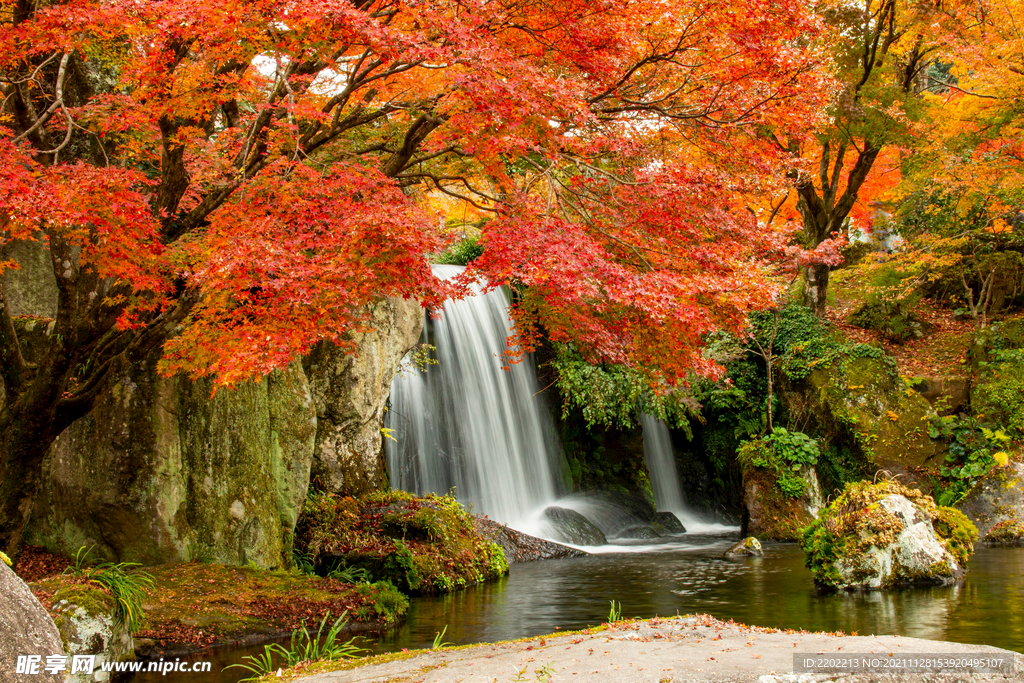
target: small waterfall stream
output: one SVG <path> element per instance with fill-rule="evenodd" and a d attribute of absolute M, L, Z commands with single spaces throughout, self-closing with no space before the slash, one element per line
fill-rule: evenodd
<path fill-rule="evenodd" d="M 515 526 L 533 511 L 557 498 L 555 458 L 561 453 L 550 412 L 537 395 L 539 388 L 531 358 L 504 371 L 501 356 L 511 331 L 505 291 L 497 290 L 484 294 L 480 286 L 473 286 L 474 295 L 461 300 L 445 302 L 440 319 L 427 319 L 421 342 L 435 345 L 438 365 L 428 365 L 424 371 L 408 365 L 392 384 L 390 409 L 385 420 L 395 440 L 387 439 L 386 452 L 392 487 L 419 493 L 446 493 L 454 487 L 458 500 L 472 506 L 472 511 Z M 433 272 L 441 278 L 452 278 L 464 270 L 459 266 L 437 265 Z"/>
<path fill-rule="evenodd" d="M 676 466 L 669 429 L 664 422 L 648 414 L 644 414 L 640 417 L 643 431 L 644 459 L 649 473 L 657 510 L 672 512 L 683 524 L 688 532 L 707 533 L 720 533 L 733 531 L 738 528 L 708 521 L 687 508 Z"/>
<path fill-rule="evenodd" d="M 657 510 L 672 512 L 678 516 L 685 511 L 685 507 L 668 428 L 664 422 L 648 414 L 642 414 L 641 419 L 643 435 L 644 460 L 648 470 L 655 499 Z"/>

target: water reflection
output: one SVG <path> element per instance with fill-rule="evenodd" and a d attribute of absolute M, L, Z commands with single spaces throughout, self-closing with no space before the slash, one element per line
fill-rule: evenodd
<path fill-rule="evenodd" d="M 430 647 L 436 632 L 447 626 L 445 641 L 462 644 L 520 638 L 595 625 L 607 620 L 610 599 L 621 602 L 623 615 L 645 617 L 704 612 L 745 623 L 770 627 L 883 635 L 897 635 L 991 645 L 1024 652 L 1024 548 L 979 548 L 972 560 L 966 581 L 959 586 L 918 588 L 887 592 L 821 594 L 815 589 L 797 544 L 765 544 L 765 557 L 730 561 L 720 556 L 735 538 L 687 536 L 686 543 L 660 548 L 658 553 L 620 553 L 515 565 L 507 578 L 434 599 L 413 600 L 406 623 L 369 646 L 377 652 Z M 233 683 L 244 676 L 229 672 L 225 677 L 203 676 L 206 683 Z M 263 649 L 259 648 L 220 654 L 221 661 Z M 151 679 L 136 678 L 134 683 L 146 683 Z M 173 683 L 173 674 L 160 680 Z"/>

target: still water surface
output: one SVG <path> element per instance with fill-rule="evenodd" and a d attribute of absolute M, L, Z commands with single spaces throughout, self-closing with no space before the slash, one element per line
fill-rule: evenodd
<path fill-rule="evenodd" d="M 889 592 L 821 594 L 815 589 L 809 571 L 803 567 L 803 553 L 797 544 L 764 544 L 765 557 L 728 560 L 720 556 L 736 537 L 686 535 L 683 543 L 627 548 L 605 547 L 606 552 L 579 558 L 512 565 L 509 577 L 442 597 L 413 599 L 406 623 L 377 641 L 363 645 L 377 652 L 430 647 L 437 632 L 447 625 L 444 641 L 456 644 L 497 641 L 583 628 L 607 621 L 610 599 L 621 603 L 623 617 L 707 613 L 716 617 L 759 626 L 881 635 L 896 635 L 990 645 L 1024 652 L 1024 548 L 979 548 L 972 559 L 967 579 L 958 586 L 915 588 Z M 230 663 L 263 647 L 242 650 L 223 648 L 196 658 Z M 223 676 L 203 675 L 204 683 L 232 683 L 245 676 L 233 668 Z M 135 676 L 135 683 L 160 680 L 172 683 L 174 676 Z"/>

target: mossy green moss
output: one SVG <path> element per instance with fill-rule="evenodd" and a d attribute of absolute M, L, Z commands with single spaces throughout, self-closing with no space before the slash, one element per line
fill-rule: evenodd
<path fill-rule="evenodd" d="M 327 611 L 336 616 L 346 612 L 350 623 L 364 623 L 375 628 L 395 625 L 408 610 L 408 598 L 387 582 L 355 584 L 288 571 L 268 571 L 255 568 L 196 563 L 179 563 L 145 568 L 153 579 L 143 604 L 145 624 L 138 636 L 180 644 L 207 645 L 250 634 L 275 634 L 298 627 L 305 620 L 319 620 Z M 91 616 L 113 613 L 114 599 L 105 589 L 69 576 L 56 576 L 33 584 L 33 589 L 56 606 L 60 600 L 67 600 L 79 606 Z"/>
<path fill-rule="evenodd" d="M 866 554 L 889 547 L 905 527 L 903 520 L 886 510 L 879 502 L 890 495 L 902 495 L 932 520 L 933 530 L 962 568 L 966 566 L 978 535 L 978 530 L 963 513 L 953 508 L 938 506 L 930 496 L 892 480 L 875 483 L 865 481 L 848 484 L 842 493 L 820 512 L 817 519 L 804 531 L 801 543 L 806 555 L 805 562 L 819 584 L 830 587 L 841 587 L 846 583 L 837 568 L 837 564 L 858 567 Z M 931 575 L 948 575 L 950 569 L 946 568 Z"/>
<path fill-rule="evenodd" d="M 502 548 L 482 537 L 468 512 L 451 496 L 416 496 L 400 491 L 372 493 L 359 498 L 341 497 L 328 494 L 314 494 L 309 497 L 296 530 L 296 545 L 322 573 L 354 567 L 366 570 L 375 578 L 390 581 L 401 590 L 425 594 L 446 592 L 506 574 L 508 567 Z"/>
<path fill-rule="evenodd" d="M 991 528 L 983 540 L 987 544 L 992 545 L 1015 546 L 1024 546 L 1024 523 L 1014 519 L 1009 519 L 998 523 Z"/>

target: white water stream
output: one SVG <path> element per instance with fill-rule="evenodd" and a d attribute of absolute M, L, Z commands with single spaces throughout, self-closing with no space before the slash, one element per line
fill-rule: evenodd
<path fill-rule="evenodd" d="M 687 507 L 680 483 L 669 430 L 665 422 L 645 413 L 641 418 L 643 433 L 644 459 L 649 473 L 657 510 L 672 512 L 682 523 L 688 532 L 707 533 L 717 533 L 735 530 L 737 528 L 716 523 L 709 522 L 693 514 Z"/>
<path fill-rule="evenodd" d="M 484 295 L 479 286 L 474 286 L 474 295 L 461 300 L 445 302 L 440 319 L 426 321 L 422 342 L 435 345 L 438 364 L 427 366 L 426 372 L 408 367 L 392 384 L 391 405 L 386 422 L 395 440 L 387 440 L 387 455 L 392 487 L 419 493 L 446 493 L 454 488 L 459 501 L 472 506 L 472 511 L 512 525 L 522 522 L 531 512 L 554 501 L 557 496 L 556 458 L 562 453 L 549 410 L 537 396 L 539 389 L 532 358 L 504 370 L 501 355 L 512 332 L 505 292 L 496 289 Z M 463 270 L 462 266 L 433 266 L 436 276 L 452 279 Z"/>

